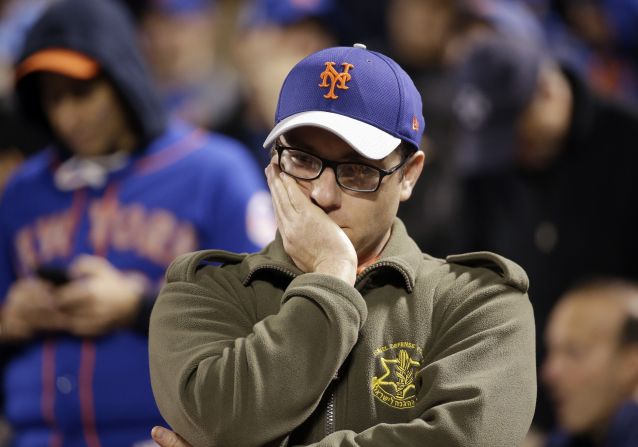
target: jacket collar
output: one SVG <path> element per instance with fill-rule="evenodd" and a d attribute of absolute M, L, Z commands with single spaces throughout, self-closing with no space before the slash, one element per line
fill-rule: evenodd
<path fill-rule="evenodd" d="M 418 266 L 422 260 L 423 256 L 418 246 L 408 235 L 404 224 L 396 217 L 393 223 L 390 237 L 378 260 L 363 270 L 357 277 L 357 285 L 372 277 L 383 282 L 389 282 L 392 274 L 399 274 L 406 291 L 411 293 L 413 289 Z M 292 279 L 303 273 L 294 264 L 290 257 L 286 254 L 280 234 L 277 232 L 275 240 L 260 252 L 246 258 L 245 267 L 242 271 L 242 281 L 246 286 L 254 279 L 257 273 L 264 270 L 275 271 Z"/>

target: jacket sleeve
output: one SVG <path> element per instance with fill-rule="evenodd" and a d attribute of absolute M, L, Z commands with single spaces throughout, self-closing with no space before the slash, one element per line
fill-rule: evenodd
<path fill-rule="evenodd" d="M 252 304 L 261 299 L 258 288 L 245 287 L 228 267 L 204 267 L 191 279 L 179 265 L 185 258 L 179 258 L 167 273 L 167 283 L 161 292 L 151 317 L 150 334 L 150 367 L 153 390 L 161 413 L 170 425 L 195 447 L 265 445 L 282 439 L 311 414 L 331 380 L 357 340 L 359 330 L 365 321 L 367 310 L 364 300 L 356 289 L 335 278 L 315 273 L 301 275 L 292 281 L 283 293 L 279 312 L 260 321 Z"/>
<path fill-rule="evenodd" d="M 415 382 L 421 384 L 417 397 L 417 406 L 422 409 L 420 416 L 406 423 L 396 424 L 380 424 L 358 433 L 346 430 L 334 432 L 313 446 L 387 446 L 392 445 L 434 447 L 465 447 L 470 446 L 511 447 L 520 445 L 531 424 L 536 398 L 535 339 L 532 306 L 526 294 L 527 279 L 508 272 L 501 276 L 489 268 L 466 269 L 459 266 L 452 266 L 452 274 L 456 279 L 441 287 L 432 322 L 435 340 L 425 354 L 422 368 Z"/>

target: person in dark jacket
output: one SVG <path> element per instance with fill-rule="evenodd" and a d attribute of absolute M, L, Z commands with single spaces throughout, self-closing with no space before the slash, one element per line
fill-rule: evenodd
<path fill-rule="evenodd" d="M 169 263 L 175 256 L 199 248 L 223 247 L 241 251 L 254 251 L 274 235 L 269 196 L 262 176 L 246 150 L 235 141 L 167 120 L 154 92 L 135 44 L 136 34 L 131 20 L 116 2 L 108 0 L 65 0 L 54 3 L 31 29 L 16 68 L 17 95 L 26 115 L 50 132 L 50 145 L 25 162 L 10 180 L 0 201 L 0 343 L 17 345 L 18 351 L 9 359 L 4 374 L 5 414 L 13 430 L 12 446 L 130 446 L 148 443 L 150 426 L 163 422 L 152 396 L 148 368 L 148 328 L 150 312 Z"/>
<path fill-rule="evenodd" d="M 638 162 L 638 112 L 594 94 L 583 81 L 548 58 L 537 49 L 511 42 L 485 40 L 469 55 L 461 76 L 465 86 L 456 100 L 460 118 L 465 130 L 458 163 L 464 175 L 464 213 L 456 218 L 462 228 L 455 238 L 460 251 L 493 250 L 510 257 L 524 267 L 530 278 L 530 295 L 534 301 L 539 365 L 544 352 L 541 338 L 549 312 L 557 299 L 575 283 L 593 276 L 614 276 L 638 279 L 638 266 L 634 260 L 638 244 L 638 209 L 634 204 L 638 191 L 638 179 L 633 172 Z M 550 424 L 549 407 L 540 392 L 536 422 L 545 428 Z"/>
<path fill-rule="evenodd" d="M 636 394 L 638 390 L 638 283 L 608 279 L 589 282 L 572 289 L 560 299 L 551 315 L 546 333 L 548 355 L 543 367 L 543 378 L 551 392 L 560 428 L 549 437 L 547 447 L 633 447 L 638 445 L 638 403 Z"/>

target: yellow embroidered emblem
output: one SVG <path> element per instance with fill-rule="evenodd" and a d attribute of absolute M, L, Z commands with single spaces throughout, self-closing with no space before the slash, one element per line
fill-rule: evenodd
<path fill-rule="evenodd" d="M 377 399 L 388 406 L 399 409 L 405 409 L 414 408 L 416 401 L 416 387 L 415 382 L 416 374 L 421 363 L 419 359 L 421 358 L 420 349 L 414 343 L 404 342 L 398 342 L 375 350 L 375 355 L 379 356 L 380 365 L 382 369 L 383 375 L 372 377 L 371 388 L 372 392 Z M 395 349 L 399 349 L 398 355 L 394 358 L 382 357 L 380 355 Z M 414 358 L 409 354 L 408 350 L 414 351 Z"/>
<path fill-rule="evenodd" d="M 334 92 L 335 88 L 346 90 L 350 88 L 345 84 L 351 80 L 351 75 L 348 71 L 355 67 L 351 64 L 346 62 L 342 63 L 343 71 L 339 73 L 334 67 L 336 62 L 325 62 L 326 69 L 319 75 L 322 81 L 319 85 L 320 88 L 328 87 L 330 88 L 327 94 L 323 95 L 325 99 L 337 99 L 338 97 Z"/>

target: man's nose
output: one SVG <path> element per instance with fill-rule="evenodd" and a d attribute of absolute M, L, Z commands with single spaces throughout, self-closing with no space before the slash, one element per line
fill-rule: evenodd
<path fill-rule="evenodd" d="M 327 166 L 318 179 L 311 181 L 311 192 L 310 196 L 314 203 L 316 204 L 326 212 L 341 207 L 341 189 L 337 183 L 335 173 L 333 169 Z"/>
<path fill-rule="evenodd" d="M 59 96 L 49 109 L 49 120 L 54 130 L 60 133 L 65 134 L 73 131 L 80 117 L 79 116 L 76 100 L 71 94 Z"/>

